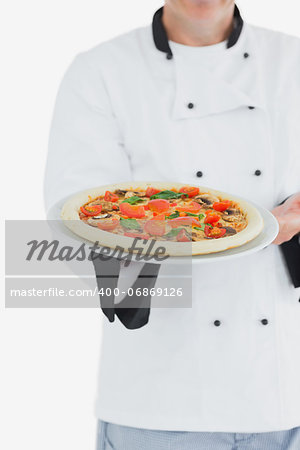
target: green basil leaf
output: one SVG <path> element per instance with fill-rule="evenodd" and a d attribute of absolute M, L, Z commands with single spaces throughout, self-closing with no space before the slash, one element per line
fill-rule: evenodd
<path fill-rule="evenodd" d="M 125 219 L 121 217 L 120 220 L 120 222 L 121 226 L 127 229 L 132 230 L 136 230 L 140 231 L 141 230 L 141 226 L 140 225 L 137 221 L 136 219 L 131 218 Z"/>
<path fill-rule="evenodd" d="M 205 224 L 203 222 L 203 225 L 202 223 L 200 227 L 194 226 L 196 227 L 192 227 L 197 230 L 204 231 L 205 226 L 207 226 L 211 228 L 212 228 L 214 227 L 210 224 L 209 223 Z"/>
<path fill-rule="evenodd" d="M 182 197 L 183 196 L 189 197 L 188 196 L 188 194 L 182 193 L 177 193 L 170 190 L 165 190 L 151 196 L 150 199 L 167 199 L 165 200 L 172 199 L 177 199 Z"/>
<path fill-rule="evenodd" d="M 183 229 L 185 228 L 175 228 L 173 229 L 163 236 L 168 237 L 172 237 L 177 236 L 178 233 Z"/>
<path fill-rule="evenodd" d="M 199 221 L 204 218 L 204 214 L 196 214 L 187 212 L 185 213 L 189 216 L 197 217 Z"/>
<path fill-rule="evenodd" d="M 196 227 L 192 227 L 197 230 L 204 231 L 205 224 L 204 226 L 204 224 L 199 227 L 195 226 Z"/>
<path fill-rule="evenodd" d="M 168 219 L 173 219 L 179 217 L 180 215 L 179 211 L 175 211 L 175 212 L 168 216 L 165 217 Z"/>
<path fill-rule="evenodd" d="M 130 197 L 122 201 L 122 203 L 128 203 L 132 205 L 142 201 L 145 199 L 142 198 L 137 196 L 134 196 Z"/>

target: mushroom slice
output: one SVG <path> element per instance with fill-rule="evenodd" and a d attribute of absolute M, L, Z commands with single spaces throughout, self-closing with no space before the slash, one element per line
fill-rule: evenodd
<path fill-rule="evenodd" d="M 223 213 L 224 214 L 230 216 L 228 215 L 233 215 L 240 214 L 240 210 L 236 209 L 234 209 L 228 208 L 230 209 L 226 209 Z"/>
<path fill-rule="evenodd" d="M 125 195 L 125 198 L 129 198 L 136 195 L 137 194 L 133 191 L 127 191 Z"/>
<path fill-rule="evenodd" d="M 218 197 L 208 193 L 203 193 L 205 194 L 200 194 L 198 195 L 202 198 L 200 199 L 205 199 L 211 202 L 211 203 L 218 202 L 219 202 L 219 198 Z"/>
<path fill-rule="evenodd" d="M 236 234 L 237 234 L 237 232 L 233 227 L 227 226 L 223 226 L 222 228 L 226 230 L 226 232 L 224 236 L 230 236 Z"/>
<path fill-rule="evenodd" d="M 102 213 L 104 214 L 100 214 L 96 216 L 93 216 L 93 219 L 102 219 L 111 217 L 112 215 L 108 213 Z"/>
<path fill-rule="evenodd" d="M 229 210 L 224 211 L 222 217 L 222 219 L 226 222 L 235 222 L 242 219 L 242 215 L 240 210 L 236 210 L 232 209 L 233 210 L 227 209 Z"/>
<path fill-rule="evenodd" d="M 200 194 L 195 197 L 194 198 L 193 200 L 201 204 L 208 206 L 212 206 L 213 203 L 218 202 L 219 202 L 219 198 L 211 194 L 205 193 L 204 194 Z"/>
<path fill-rule="evenodd" d="M 120 195 L 125 195 L 127 192 L 127 190 L 116 189 L 114 192 L 115 194 Z"/>
<path fill-rule="evenodd" d="M 145 197 L 145 191 L 127 191 L 125 195 L 125 198 L 129 198 L 133 196 L 144 197 Z"/>
<path fill-rule="evenodd" d="M 212 203 L 208 200 L 206 198 L 202 198 L 200 195 L 195 197 L 194 196 L 193 200 L 198 203 L 204 206 L 207 206 L 208 207 L 212 205 Z"/>
<path fill-rule="evenodd" d="M 103 219 L 108 219 L 106 218 L 112 217 L 112 215 L 108 213 L 105 213 L 101 214 L 97 215 L 99 216 L 94 216 L 87 219 L 87 223 L 92 226 L 97 227 L 100 220 L 101 221 Z"/>

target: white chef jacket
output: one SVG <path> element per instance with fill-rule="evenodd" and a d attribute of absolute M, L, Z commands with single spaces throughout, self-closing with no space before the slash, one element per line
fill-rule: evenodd
<path fill-rule="evenodd" d="M 229 48 L 223 43 L 210 47 L 192 48 L 170 42 L 158 46 L 150 26 L 136 29 L 77 56 L 65 75 L 58 94 L 52 126 L 46 177 L 46 199 L 48 205 L 75 191 L 108 183 L 132 180 L 167 180 L 210 187 L 247 198 L 269 209 L 300 189 L 300 40 L 294 37 L 244 24 L 236 42 Z M 178 309 L 152 309 L 149 324 L 139 330 L 127 330 L 118 320 L 110 324 L 105 318 L 99 378 L 99 392 L 96 409 L 98 418 L 118 424 L 136 427 L 167 430 L 237 432 L 263 432 L 288 429 L 300 425 L 300 313 L 299 290 L 293 287 L 278 246 L 271 245 L 258 253 L 239 259 L 193 267 L 193 308 Z M 216 319 L 222 324 L 214 326 Z"/>

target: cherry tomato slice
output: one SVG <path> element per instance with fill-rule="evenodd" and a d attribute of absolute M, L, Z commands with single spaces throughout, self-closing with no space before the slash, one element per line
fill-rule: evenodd
<path fill-rule="evenodd" d="M 186 225 L 187 226 L 200 226 L 200 224 L 199 220 L 189 216 L 185 216 L 187 217 L 179 217 L 172 219 L 169 220 L 168 223 L 172 228 L 177 228 L 177 227 Z"/>
<path fill-rule="evenodd" d="M 148 187 L 146 191 L 146 195 L 147 197 L 151 197 L 151 196 L 156 194 L 160 192 L 161 190 L 151 187 Z"/>
<path fill-rule="evenodd" d="M 183 229 L 177 234 L 176 239 L 179 242 L 190 242 L 191 240 L 187 235 L 184 229 Z"/>
<path fill-rule="evenodd" d="M 214 213 L 208 213 L 205 218 L 204 221 L 204 223 L 208 224 L 206 223 L 214 224 L 219 221 L 220 217 L 218 214 Z"/>
<path fill-rule="evenodd" d="M 226 201 L 228 200 L 220 202 L 215 202 L 213 205 L 213 209 L 220 212 L 224 211 L 230 207 L 231 203 L 231 201 Z"/>
<path fill-rule="evenodd" d="M 105 231 L 110 231 L 114 229 L 118 226 L 119 222 L 119 219 L 115 217 L 114 218 L 102 219 L 101 218 L 97 224 L 98 228 Z"/>
<path fill-rule="evenodd" d="M 179 189 L 179 192 L 183 193 L 188 194 L 189 199 L 190 198 L 194 197 L 199 194 L 199 188 L 197 187 L 188 186 L 184 186 Z"/>
<path fill-rule="evenodd" d="M 204 232 L 207 237 L 214 238 L 218 238 L 222 237 L 226 233 L 226 229 L 225 228 L 221 228 L 215 227 L 212 228 L 206 225 L 204 229 Z"/>
<path fill-rule="evenodd" d="M 145 210 L 143 206 L 141 205 L 130 205 L 130 204 L 126 202 L 120 204 L 119 207 L 122 214 L 130 218 L 141 218 L 145 216 Z"/>
<path fill-rule="evenodd" d="M 104 199 L 105 201 L 114 202 L 118 201 L 119 198 L 118 195 L 115 194 L 109 191 L 106 191 L 105 194 Z"/>
<path fill-rule="evenodd" d="M 201 208 L 201 205 L 196 202 L 193 201 L 185 206 L 178 206 L 176 209 L 180 212 L 186 212 L 195 213 L 195 214 L 199 212 Z"/>
<path fill-rule="evenodd" d="M 101 211 L 102 209 L 102 205 L 90 205 L 92 206 L 87 205 L 85 206 L 80 207 L 81 212 L 85 215 L 88 216 L 94 216 L 98 215 Z"/>
<path fill-rule="evenodd" d="M 163 199 L 153 199 L 148 202 L 148 206 L 151 211 L 154 212 L 161 213 L 166 212 L 168 211 L 170 207 L 170 203 L 167 200 Z"/>
<path fill-rule="evenodd" d="M 145 232 L 151 234 L 149 235 L 162 236 L 165 234 L 166 225 L 166 222 L 162 220 L 150 219 L 144 225 L 144 230 Z"/>
<path fill-rule="evenodd" d="M 152 220 L 165 220 L 165 214 L 163 214 L 153 213 L 153 217 Z"/>
<path fill-rule="evenodd" d="M 130 232 L 125 232 L 124 235 L 128 237 L 136 238 L 140 238 L 141 239 L 146 240 L 150 239 L 150 236 L 147 234 L 138 233 Z"/>

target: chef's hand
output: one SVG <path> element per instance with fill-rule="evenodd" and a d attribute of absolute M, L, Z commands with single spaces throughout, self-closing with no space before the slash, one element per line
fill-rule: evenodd
<path fill-rule="evenodd" d="M 275 216 L 279 223 L 279 232 L 276 238 L 272 243 L 279 245 L 284 242 L 288 241 L 295 235 L 300 232 L 300 192 L 288 198 L 282 205 L 278 206 L 272 210 L 272 214 Z"/>

